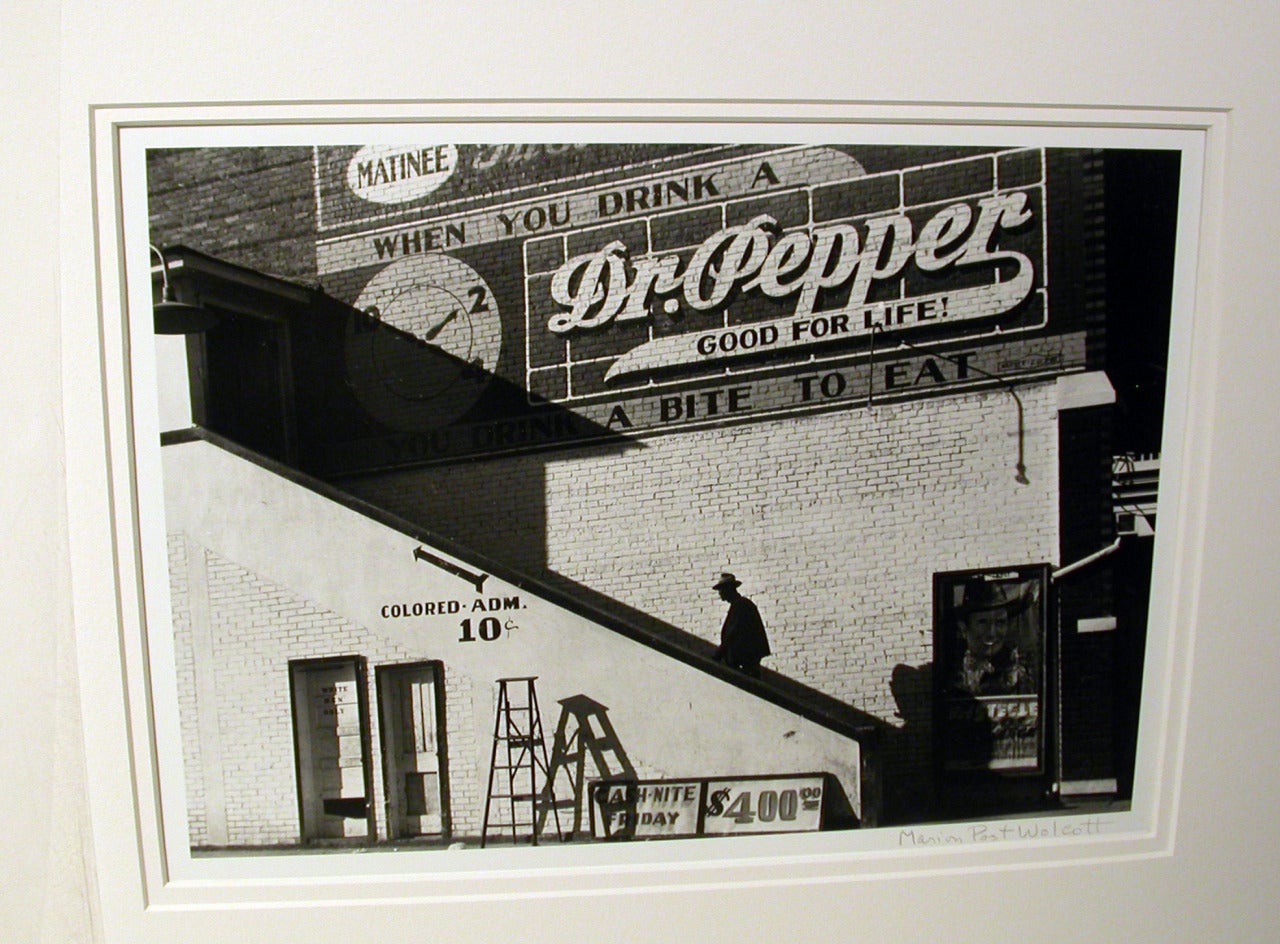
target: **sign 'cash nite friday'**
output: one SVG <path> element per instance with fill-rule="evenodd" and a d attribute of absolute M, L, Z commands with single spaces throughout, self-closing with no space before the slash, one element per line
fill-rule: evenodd
<path fill-rule="evenodd" d="M 887 398 L 932 395 L 1001 377 L 1044 375 L 1080 366 L 1084 357 L 1083 325 L 1048 327 L 1049 157 L 1044 149 L 1006 149 L 913 165 L 907 148 L 898 167 L 867 172 L 854 147 L 768 148 L 709 161 L 703 153 L 644 164 L 662 170 L 528 196 L 527 185 L 505 191 L 518 199 L 440 199 L 432 213 L 322 239 L 317 249 L 321 274 L 338 295 L 391 330 L 449 358 L 454 370 L 418 371 L 375 333 L 352 330 L 347 347 L 348 384 L 385 435 L 334 445 L 325 462 L 339 470 L 362 452 L 377 465 L 415 463 L 750 419 Z M 395 205 L 397 189 L 416 200 L 431 187 L 465 192 L 480 160 L 463 147 L 414 149 L 414 160 L 365 148 L 317 157 L 334 171 L 326 190 L 332 222 L 337 190 L 376 187 L 377 206 Z M 377 159 L 396 170 L 376 177 Z"/>

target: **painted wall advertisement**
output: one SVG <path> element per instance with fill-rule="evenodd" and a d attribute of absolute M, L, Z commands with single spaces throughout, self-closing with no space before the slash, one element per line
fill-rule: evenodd
<path fill-rule="evenodd" d="M 1040 773 L 1044 768 L 1046 713 L 1047 566 L 1002 570 L 970 571 L 935 575 L 935 730 L 941 766 L 946 771 L 989 771 L 1003 773 Z"/>
<path fill-rule="evenodd" d="M 333 227 L 346 218 L 346 230 L 320 239 L 317 264 L 327 289 L 355 308 L 345 328 L 343 368 L 348 386 L 377 431 L 345 441 L 336 436 L 316 465 L 335 473 L 359 464 L 392 466 L 673 430 L 934 393 L 1006 377 L 1056 373 L 1084 363 L 1083 332 L 1063 323 L 1048 331 L 1049 156 L 1044 149 L 987 150 L 925 163 L 908 148 L 883 148 L 870 157 L 837 147 L 725 148 L 671 155 L 658 149 L 646 162 L 600 176 L 612 152 L 596 144 L 556 153 L 579 173 L 533 192 L 512 157 L 499 190 L 479 152 L 451 145 L 432 148 L 317 149 L 319 213 Z"/>

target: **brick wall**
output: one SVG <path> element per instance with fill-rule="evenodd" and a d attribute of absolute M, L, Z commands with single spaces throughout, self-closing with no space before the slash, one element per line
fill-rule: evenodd
<path fill-rule="evenodd" d="M 925 672 L 932 659 L 931 578 L 938 571 L 1057 559 L 1057 418 L 1054 386 L 1046 384 L 1022 388 L 1029 486 L 1014 482 L 1016 408 L 1008 393 L 999 390 L 642 440 L 623 455 L 585 450 L 366 478 L 343 483 L 352 493 L 446 535 L 462 535 L 474 550 L 523 571 L 550 572 L 714 642 L 725 608 L 710 588 L 715 572 L 732 569 L 763 612 L 774 653 L 765 665 L 899 726 L 901 718 L 928 718 L 931 693 L 927 685 L 914 686 L 905 696 L 912 704 L 896 704 L 891 684 L 897 665 Z M 889 747 L 915 755 L 892 760 L 920 771 L 928 767 L 928 737 L 917 736 Z"/>
<path fill-rule="evenodd" d="M 162 248 L 181 244 L 228 261 L 280 277 L 306 281 L 316 278 L 316 234 L 312 148 L 216 148 L 152 150 L 148 152 L 148 187 L 151 242 Z"/>
<path fill-rule="evenodd" d="M 1116 679 L 1116 631 L 1080 634 L 1077 627 L 1081 619 L 1116 616 L 1113 559 L 1104 559 L 1057 582 L 1061 647 L 1059 671 L 1061 679 L 1061 773 L 1064 780 L 1099 780 L 1115 776 L 1112 735 L 1118 705 L 1114 702 Z M 1060 422 L 1063 464 L 1060 503 L 1063 525 L 1061 563 L 1073 563 L 1107 546 L 1116 537 L 1111 492 L 1111 407 L 1095 407 L 1064 412 Z"/>
<path fill-rule="evenodd" d="M 1072 559 L 1059 536 L 1059 462 L 1058 419 L 1053 383 L 1018 388 L 1025 407 L 1025 453 L 1030 485 L 1013 481 L 1017 445 L 1014 401 L 1000 389 L 629 440 L 622 446 L 571 449 L 349 479 L 339 483 L 349 491 L 522 572 L 549 574 L 714 641 L 724 610 L 709 584 L 718 570 L 735 570 L 768 623 L 774 653 L 766 665 L 883 719 L 905 735 L 889 741 L 889 762 L 898 774 L 926 771 L 930 762 L 931 577 L 937 571 Z M 178 243 L 273 274 L 307 280 L 317 278 L 315 182 L 311 148 L 225 149 L 153 152 L 149 157 L 152 239 L 161 245 Z M 1076 152 L 1049 152 L 1047 196 L 1053 331 L 1088 328 L 1090 362 L 1102 357 L 1096 278 L 1083 270 L 1095 247 L 1080 238 L 1087 217 L 1096 217 L 1097 165 L 1082 162 Z M 219 630 L 219 645 L 254 648 L 253 624 L 298 617 L 287 658 L 331 656 L 335 620 L 239 571 L 214 568 L 209 589 L 247 608 Z M 253 804 L 256 790 L 294 797 L 286 666 L 254 676 L 251 659 L 227 678 L 228 691 L 263 696 L 264 725 L 285 729 L 284 750 L 271 747 L 274 767 L 228 778 L 255 786 L 234 803 Z M 262 832 L 251 841 L 296 841 L 297 821 L 270 823 L 246 813 L 244 829 Z M 353 301 L 370 270 L 325 275 L 326 290 Z M 986 165 L 953 164 L 956 180 L 934 181 L 931 171 L 912 172 L 926 197 L 943 185 L 964 189 L 964 176 Z M 851 149 L 871 174 L 906 158 L 884 149 Z M 517 271 L 489 275 L 496 297 L 523 297 Z M 374 661 L 411 659 L 369 636 L 369 646 L 352 650 Z M 950 150 L 914 154 L 917 163 L 960 157 Z M 450 754 L 460 749 L 453 739 L 477 726 L 450 722 Z M 189 772 L 199 763 L 183 716 Z M 198 809 L 199 777 L 189 778 L 191 809 Z M 344 639 L 366 638 L 366 631 L 343 624 Z M 454 813 L 465 817 L 470 804 L 455 796 Z M 1064 493 L 1061 512 L 1070 517 L 1074 506 Z M 180 648 L 180 689 L 188 687 Z M 1091 536 L 1081 535 L 1086 552 L 1097 548 Z M 451 711 L 469 699 L 447 699 Z"/>
<path fill-rule="evenodd" d="M 390 615 L 388 601 L 453 600 L 466 613 L 482 600 L 445 570 L 423 566 L 411 549 L 421 541 L 209 442 L 172 443 L 164 452 L 177 661 L 183 689 L 180 706 L 192 818 L 191 842 L 198 846 L 295 845 L 298 813 L 289 665 L 296 660 L 361 658 L 375 687 L 380 666 L 431 660 L 443 662 L 450 805 L 455 838 L 478 836 L 490 760 L 495 678 L 536 675 L 548 732 L 556 727 L 557 706 L 582 697 L 603 706 L 635 771 L 642 777 L 830 771 L 855 813 L 860 812 L 860 745 L 847 734 L 747 690 L 720 672 L 673 658 L 494 575 L 485 585 L 493 600 L 512 600 L 514 624 L 492 642 L 459 637 L 456 613 L 406 618 Z M 367 690 L 373 811 L 380 824 L 384 817 L 377 691 Z M 735 719 L 731 726 L 706 723 L 721 718 Z"/>
<path fill-rule="evenodd" d="M 175 654 L 175 670 L 177 685 L 189 834 L 193 845 L 207 844 L 205 784 L 202 753 L 198 732 L 199 711 L 195 682 L 195 660 L 192 632 L 187 554 L 187 546 L 181 535 L 169 535 L 168 556 Z"/>
<path fill-rule="evenodd" d="M 214 658 L 206 668 L 216 673 L 211 685 L 218 703 L 211 709 L 217 721 L 221 767 L 220 785 L 225 798 L 228 845 L 277 845 L 298 843 L 297 792 L 288 663 L 292 660 L 357 654 L 368 659 L 368 705 L 378 704 L 373 688 L 376 665 L 421 661 L 423 653 L 412 652 L 314 605 L 205 549 L 196 549 L 206 556 Z M 182 536 L 170 536 L 170 560 L 175 602 L 174 625 L 191 845 L 209 845 L 204 784 L 211 772 L 204 770 L 197 713 L 210 707 L 198 705 L 194 671 L 192 628 L 188 608 L 186 547 Z M 450 751 L 466 757 L 476 752 L 476 733 L 488 721 L 473 719 L 471 697 L 445 697 Z M 453 828 L 458 834 L 478 834 L 484 801 L 473 780 L 460 778 L 452 798 Z M 377 711 L 370 710 L 374 806 L 380 831 L 386 838 Z"/>

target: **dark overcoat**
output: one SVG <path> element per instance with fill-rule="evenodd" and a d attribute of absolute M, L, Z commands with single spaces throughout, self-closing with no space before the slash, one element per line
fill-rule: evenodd
<path fill-rule="evenodd" d="M 722 627 L 720 645 L 716 658 L 731 665 L 740 667 L 757 665 L 760 660 L 771 653 L 763 621 L 755 604 L 746 597 L 738 596 L 731 602 Z"/>

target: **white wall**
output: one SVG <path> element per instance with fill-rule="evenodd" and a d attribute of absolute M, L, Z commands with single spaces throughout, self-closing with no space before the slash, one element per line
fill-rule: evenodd
<path fill-rule="evenodd" d="M 165 447 L 166 512 L 180 679 L 189 787 L 197 842 L 205 821 L 200 784 L 216 775 L 237 823 L 228 822 L 230 844 L 288 842 L 296 820 L 287 666 L 289 659 L 364 654 L 371 666 L 437 658 L 445 663 L 450 772 L 456 832 L 478 834 L 489 762 L 496 678 L 536 675 L 545 728 L 554 729 L 560 699 L 583 694 L 604 705 L 621 743 L 641 778 L 828 772 L 837 777 L 853 804 L 858 802 L 860 753 L 856 742 L 493 576 L 479 595 L 470 583 L 413 557 L 417 541 L 203 441 Z M 473 610 L 478 601 L 517 599 L 521 608 L 496 613 L 509 626 L 496 641 L 461 641 L 461 619 L 477 621 L 488 613 Z M 213 704 L 193 699 L 199 665 L 192 640 L 204 632 L 212 639 Z M 201 618 L 188 604 L 193 551 L 207 574 L 209 626 L 192 625 Z M 411 618 L 387 618 L 384 606 L 455 600 L 461 612 Z M 195 743 L 223 758 L 220 775 L 206 769 Z M 216 710 L 217 725 L 201 727 L 199 717 Z"/>
<path fill-rule="evenodd" d="M 709 588 L 716 571 L 734 570 L 766 621 L 773 651 L 767 666 L 895 725 L 906 714 L 929 717 L 931 693 L 914 690 L 911 705 L 898 705 L 890 685 L 896 666 L 927 667 L 932 659 L 932 577 L 942 571 L 1058 560 L 1058 395 L 1051 381 L 1019 387 L 1025 408 L 1024 451 L 1029 484 L 1014 481 L 1018 452 L 1016 404 L 1000 389 L 639 439 L 618 455 L 606 449 L 568 450 L 353 479 L 345 484 L 353 493 L 460 540 L 493 558 L 534 574 L 545 570 L 715 642 L 724 606 Z M 927 774 L 931 758 L 919 751 L 905 762 Z"/>

